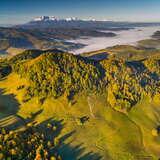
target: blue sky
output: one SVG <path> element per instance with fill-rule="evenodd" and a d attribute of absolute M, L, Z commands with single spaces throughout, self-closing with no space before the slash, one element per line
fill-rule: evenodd
<path fill-rule="evenodd" d="M 152 21 L 150 22 L 159 21 L 160 23 L 160 0 L 0 0 L 0 24 L 14 24 L 27 22 L 36 16 L 47 15 L 51 15 L 63 18 L 72 16 L 80 18 L 93 18 L 101 20 L 105 19 L 109 20 L 126 21 Z"/>

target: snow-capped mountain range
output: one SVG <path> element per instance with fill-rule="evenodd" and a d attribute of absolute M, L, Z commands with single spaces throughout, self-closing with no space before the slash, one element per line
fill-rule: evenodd
<path fill-rule="evenodd" d="M 76 17 L 68 17 L 64 19 L 61 19 L 54 16 L 39 16 L 35 18 L 34 17 L 33 21 L 97 21 L 94 19 L 80 19 Z M 106 21 L 108 20 L 104 20 L 102 21 Z"/>
<path fill-rule="evenodd" d="M 89 29 L 96 29 L 102 30 L 112 28 L 113 31 L 113 28 L 120 28 L 120 30 L 128 28 L 137 27 L 151 26 L 160 25 L 156 23 L 148 23 L 124 22 L 120 22 L 105 20 L 97 20 L 92 18 L 88 19 L 81 19 L 74 17 L 62 18 L 58 18 L 54 16 L 40 16 L 33 19 L 29 22 L 21 25 L 17 25 L 14 27 L 23 28 L 32 28 L 30 29 L 39 28 L 75 28 L 84 29 L 82 28 Z"/>
<path fill-rule="evenodd" d="M 34 17 L 33 21 L 54 21 L 59 19 L 54 16 L 40 16 L 35 18 Z"/>

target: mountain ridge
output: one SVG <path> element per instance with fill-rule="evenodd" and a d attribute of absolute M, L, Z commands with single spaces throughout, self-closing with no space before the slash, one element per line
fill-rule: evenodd
<path fill-rule="evenodd" d="M 15 25 L 15 27 L 22 28 L 60 28 L 64 27 L 65 28 L 81 28 L 100 29 L 110 29 L 114 30 L 115 27 L 121 29 L 119 30 L 123 30 L 130 29 L 136 27 L 143 27 L 155 25 L 160 25 L 160 23 L 148 22 L 126 22 L 106 20 L 97 20 L 93 18 L 91 19 L 80 19 L 76 17 L 60 18 L 58 18 L 54 16 L 41 16 L 34 18 L 30 21 L 26 23 L 19 25 Z"/>

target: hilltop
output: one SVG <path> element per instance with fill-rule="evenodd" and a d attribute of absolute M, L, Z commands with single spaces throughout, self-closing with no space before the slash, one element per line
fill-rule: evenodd
<path fill-rule="evenodd" d="M 79 55 L 74 55 L 58 50 L 49 50 L 45 51 L 37 50 L 30 50 L 1 61 L 1 76 L 0 87 L 2 90 L 0 98 L 1 102 L 1 116 L 0 125 L 8 128 L 19 129 L 26 128 L 27 123 L 32 123 L 33 127 L 43 128 L 44 131 L 51 127 L 50 122 L 55 121 L 52 126 L 56 125 L 57 131 L 55 132 L 49 130 L 49 134 L 54 133 L 56 137 L 55 142 L 58 138 L 58 145 L 53 155 L 58 155 L 65 160 L 73 160 L 78 159 L 87 160 L 92 159 L 117 160 L 122 159 L 141 160 L 146 158 L 152 160 L 156 159 L 160 157 L 159 151 L 160 147 L 159 136 L 159 104 L 160 86 L 159 82 L 160 76 L 160 60 L 159 56 L 150 57 L 137 60 L 129 60 L 111 55 L 102 60 L 94 60 L 89 56 L 83 57 Z M 121 49 L 128 49 L 136 51 L 134 47 L 121 46 Z M 115 48 L 114 52 L 118 51 L 119 47 Z M 26 133 L 22 133 L 24 136 Z"/>

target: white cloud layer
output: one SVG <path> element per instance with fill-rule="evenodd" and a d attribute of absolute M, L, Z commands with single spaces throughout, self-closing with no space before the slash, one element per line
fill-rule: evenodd
<path fill-rule="evenodd" d="M 107 47 L 113 46 L 116 45 L 121 45 L 128 44 L 135 45 L 137 41 L 138 41 L 150 38 L 153 34 L 155 31 L 160 30 L 160 27 L 144 27 L 142 28 L 137 28 L 129 30 L 123 31 L 121 31 L 113 32 L 117 34 L 117 36 L 115 37 L 87 37 L 74 40 L 68 40 L 71 42 L 85 44 L 86 46 L 80 49 L 76 49 L 71 51 L 72 52 L 75 54 L 79 54 L 81 53 L 93 51 L 103 49 Z M 107 31 L 106 31 L 104 32 L 109 32 Z"/>

